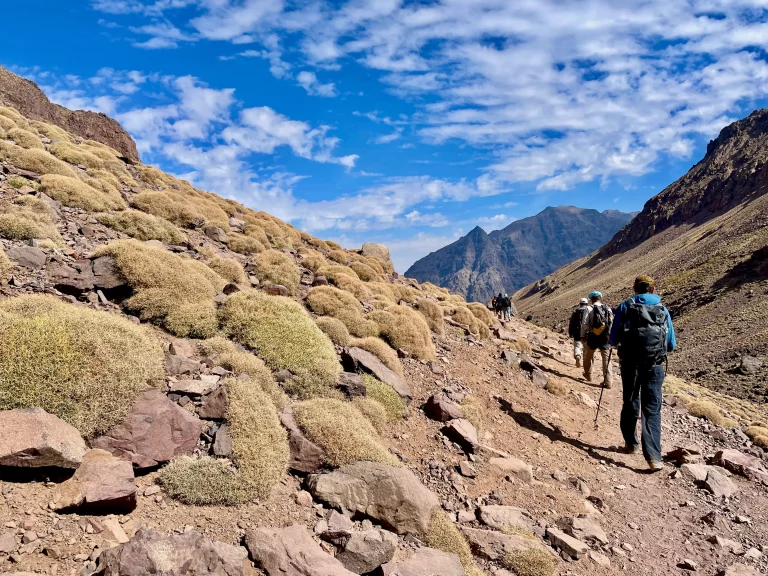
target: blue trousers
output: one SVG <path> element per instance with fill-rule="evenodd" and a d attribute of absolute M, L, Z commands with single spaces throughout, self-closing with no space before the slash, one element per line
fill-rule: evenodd
<path fill-rule="evenodd" d="M 626 446 L 638 446 L 637 433 L 637 420 L 641 419 L 642 434 L 641 439 L 643 453 L 647 461 L 661 462 L 662 458 L 661 449 L 661 428 L 662 386 L 665 374 L 663 365 L 639 365 L 623 359 L 621 365 L 621 373 L 623 389 L 623 404 L 620 420 L 620 425 Z"/>

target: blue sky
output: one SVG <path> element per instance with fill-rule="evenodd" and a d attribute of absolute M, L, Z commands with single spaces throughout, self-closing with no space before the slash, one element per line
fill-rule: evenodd
<path fill-rule="evenodd" d="M 313 234 L 354 247 L 367 240 L 389 244 L 398 269 L 404 271 L 412 262 L 480 225 L 489 232 L 551 205 L 568 204 L 599 209 L 640 210 L 645 201 L 688 170 L 723 126 L 763 105 L 768 94 L 768 21 L 766 0 L 356 0 L 346 2 L 269 0 L 103 0 L 62 2 L 31 0 L 3 3 L 4 20 L 35 24 L 7 26 L 0 38 L 0 63 L 38 82 L 51 99 L 68 107 L 100 110 L 120 120 L 137 141 L 143 160 L 210 190 L 274 214 Z"/>

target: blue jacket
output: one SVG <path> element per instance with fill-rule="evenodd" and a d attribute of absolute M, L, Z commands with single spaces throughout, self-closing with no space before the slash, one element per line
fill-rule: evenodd
<path fill-rule="evenodd" d="M 609 340 L 610 345 L 616 347 L 619 343 L 619 336 L 622 329 L 623 317 L 627 309 L 627 302 L 631 301 L 646 305 L 658 305 L 661 301 L 660 295 L 652 294 L 637 294 L 621 304 L 616 310 Z M 676 348 L 676 339 L 672 320 L 668 310 L 667 311 L 668 334 L 667 339 L 667 349 L 669 353 Z"/>

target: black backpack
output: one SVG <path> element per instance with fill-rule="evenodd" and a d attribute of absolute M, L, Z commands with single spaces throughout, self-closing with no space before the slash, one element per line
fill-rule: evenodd
<path fill-rule="evenodd" d="M 576 339 L 581 339 L 581 327 L 584 317 L 585 312 L 587 312 L 588 308 L 581 308 L 581 307 L 574 310 L 571 316 L 569 323 L 569 327 L 568 332 L 570 337 Z"/>
<path fill-rule="evenodd" d="M 607 345 L 611 329 L 613 319 L 611 310 L 606 305 L 599 303 L 592 306 L 592 323 L 590 330 L 587 334 L 587 345 L 593 349 L 597 349 Z"/>
<path fill-rule="evenodd" d="M 662 304 L 650 305 L 629 301 L 623 320 L 624 331 L 621 340 L 621 357 L 626 358 L 641 364 L 660 364 L 666 359 L 668 334 L 667 311 Z"/>

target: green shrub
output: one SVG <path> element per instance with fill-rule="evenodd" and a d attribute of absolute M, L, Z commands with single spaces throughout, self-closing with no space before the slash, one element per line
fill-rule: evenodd
<path fill-rule="evenodd" d="M 185 234 L 175 226 L 166 220 L 137 210 L 130 209 L 112 213 L 103 213 L 94 215 L 97 221 L 118 231 L 142 241 L 153 240 L 158 240 L 164 243 L 173 245 L 180 244 L 186 240 Z"/>
<path fill-rule="evenodd" d="M 130 409 L 136 397 L 150 384 L 158 384 L 163 374 L 163 353 L 160 343 L 144 327 L 138 326 L 119 316 L 61 302 L 52 296 L 26 295 L 0 301 L 0 409 L 40 407 L 72 424 L 86 437 L 106 431 L 121 420 Z"/>
<path fill-rule="evenodd" d="M 362 377 L 366 390 L 366 397 L 376 400 L 385 410 L 388 423 L 394 421 L 402 420 L 405 407 L 405 402 L 391 386 L 380 381 L 371 375 L 363 374 Z"/>
<path fill-rule="evenodd" d="M 7 181 L 9 185 L 16 189 L 19 189 L 25 186 L 31 187 L 39 191 L 40 187 L 39 183 L 20 176 L 16 176 L 8 179 Z"/>
<path fill-rule="evenodd" d="M 260 253 L 253 259 L 257 267 L 255 273 L 261 283 L 282 285 L 289 289 L 291 294 L 295 294 L 300 281 L 300 274 L 298 269 L 291 256 L 279 251 L 270 249 Z"/>
<path fill-rule="evenodd" d="M 365 416 L 350 403 L 332 399 L 313 399 L 294 405 L 294 412 L 297 423 L 308 439 L 316 444 L 324 450 L 328 464 L 332 466 L 340 466 L 363 460 L 382 463 L 398 467 L 402 466 L 398 459 L 382 444 L 375 429 Z"/>
<path fill-rule="evenodd" d="M 553 576 L 556 574 L 557 564 L 553 556 L 548 552 L 538 547 L 533 546 L 522 550 L 513 550 L 508 552 L 503 559 L 503 563 L 506 568 L 513 571 L 520 576 Z"/>
<path fill-rule="evenodd" d="M 269 295 L 257 290 L 251 290 L 231 295 L 220 309 L 221 327 L 230 338 L 256 351 L 272 370 L 288 369 L 294 376 L 285 387 L 287 391 L 302 398 L 327 395 L 331 391 L 341 370 L 333 345 L 326 335 L 319 329 L 311 317 L 301 305 L 289 298 Z"/>
<path fill-rule="evenodd" d="M 417 309 L 424 317 L 433 333 L 439 334 L 443 334 L 444 330 L 444 316 L 442 307 L 434 301 L 424 298 L 422 298 L 416 302 Z"/>
<path fill-rule="evenodd" d="M 119 240 L 99 249 L 95 255 L 112 255 L 118 267 L 134 291 L 134 295 L 124 303 L 127 308 L 138 313 L 143 320 L 159 323 L 176 336 L 206 338 L 214 335 L 217 329 L 216 309 L 213 299 L 227 282 L 207 266 L 201 262 L 132 240 Z"/>
<path fill-rule="evenodd" d="M 263 361 L 234 343 L 220 336 L 200 342 L 200 347 L 203 354 L 210 357 L 224 368 L 231 371 L 236 375 L 246 374 L 266 393 L 277 408 L 284 408 L 288 403 L 288 399 L 276 382 L 271 371 L 265 365 Z"/>
<path fill-rule="evenodd" d="M 472 423 L 479 432 L 483 429 L 483 407 L 479 399 L 472 396 L 466 396 L 462 404 L 462 409 L 465 419 Z"/>
<path fill-rule="evenodd" d="M 322 316 L 316 319 L 316 323 L 321 330 L 327 335 L 334 344 L 344 347 L 348 346 L 350 341 L 350 334 L 344 323 L 337 319 L 329 316 Z"/>
<path fill-rule="evenodd" d="M 356 298 L 348 293 L 331 286 L 319 286 L 312 289 L 309 293 L 306 300 L 309 307 L 313 312 L 319 315 L 334 317 L 342 321 L 352 335 L 360 337 L 375 336 L 379 333 L 378 324 L 364 317 L 362 306 Z"/>
<path fill-rule="evenodd" d="M 376 356 L 383 364 L 400 376 L 404 378 L 404 373 L 402 364 L 399 359 L 396 351 L 391 348 L 386 342 L 376 337 L 367 337 L 365 338 L 355 338 L 350 341 L 350 346 L 357 347 L 365 350 Z"/>
<path fill-rule="evenodd" d="M 208 266 L 216 272 L 223 278 L 235 284 L 245 284 L 247 281 L 247 277 L 241 264 L 234 259 L 228 258 L 213 257 L 206 262 Z"/>
<path fill-rule="evenodd" d="M 435 350 L 429 326 L 421 314 L 405 306 L 390 306 L 386 311 L 375 310 L 369 314 L 369 318 L 378 324 L 382 337 L 388 341 L 392 348 L 406 350 L 414 359 L 430 360 L 435 358 Z"/>
<path fill-rule="evenodd" d="M 12 140 L 19 146 L 26 149 L 34 148 L 41 149 L 45 149 L 39 137 L 35 134 L 25 129 L 19 128 L 14 128 L 7 131 L 6 136 Z"/>
<path fill-rule="evenodd" d="M 97 189 L 77 178 L 52 174 L 47 174 L 41 178 L 42 191 L 52 198 L 67 206 L 80 208 L 90 211 L 118 210 L 125 208 L 126 204 L 119 194 L 111 191 Z"/>

